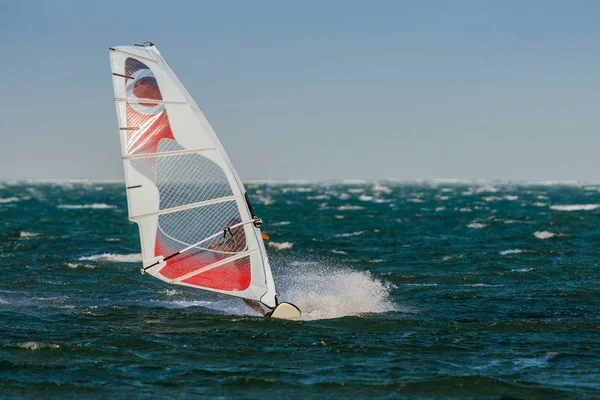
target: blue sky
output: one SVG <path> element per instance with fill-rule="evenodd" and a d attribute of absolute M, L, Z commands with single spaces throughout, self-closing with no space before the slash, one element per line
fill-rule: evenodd
<path fill-rule="evenodd" d="M 600 179 L 599 157 L 600 83 L 600 1 L 334 1 L 293 1 L 194 1 L 87 2 L 75 1 L 5 1 L 0 3 L 0 48 L 3 60 L 0 64 L 0 131 L 4 142 L 0 149 L 0 178 L 123 178 L 107 47 L 153 40 L 206 114 L 243 179 L 411 179 L 446 178 L 531 180 Z"/>

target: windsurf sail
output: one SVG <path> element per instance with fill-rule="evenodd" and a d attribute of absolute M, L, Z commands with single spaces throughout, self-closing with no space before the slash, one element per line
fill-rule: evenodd
<path fill-rule="evenodd" d="M 151 44 L 110 48 L 112 74 L 127 192 L 129 219 L 138 224 L 143 260 L 143 271 L 168 283 L 201 289 L 258 301 L 270 307 L 276 307 L 276 293 L 269 263 L 259 227 L 261 222 L 254 214 L 243 185 L 220 141 L 202 112 L 155 46 Z"/>

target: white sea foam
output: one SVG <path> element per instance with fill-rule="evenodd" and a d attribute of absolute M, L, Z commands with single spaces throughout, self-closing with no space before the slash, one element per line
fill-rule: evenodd
<path fill-rule="evenodd" d="M 489 225 L 485 224 L 476 222 L 473 222 L 467 225 L 469 228 L 476 229 L 481 229 L 486 227 Z"/>
<path fill-rule="evenodd" d="M 511 272 L 529 272 L 534 270 L 537 269 L 532 267 L 530 268 L 513 269 L 512 268 Z"/>
<path fill-rule="evenodd" d="M 446 207 L 436 207 L 435 210 L 437 212 L 443 211 L 446 210 Z"/>
<path fill-rule="evenodd" d="M 550 206 L 550 209 L 560 211 L 579 211 L 583 210 L 585 211 L 594 210 L 600 207 L 600 204 L 579 204 L 577 205 L 556 205 Z"/>
<path fill-rule="evenodd" d="M 373 191 L 378 192 L 388 193 L 388 194 L 392 192 L 392 189 L 386 186 L 376 184 L 376 185 L 373 186 Z"/>
<path fill-rule="evenodd" d="M 276 249 L 279 250 L 291 249 L 292 248 L 294 244 L 290 242 L 282 242 L 280 243 L 271 241 L 267 241 L 267 244 L 268 246 Z"/>
<path fill-rule="evenodd" d="M 523 252 L 523 250 L 519 249 L 511 249 L 507 250 L 501 251 L 498 253 L 501 255 L 518 254 Z"/>
<path fill-rule="evenodd" d="M 364 195 L 364 194 L 360 196 L 359 195 L 359 200 L 362 201 L 371 201 L 373 200 L 373 196 Z"/>
<path fill-rule="evenodd" d="M 81 268 L 85 268 L 92 269 L 97 268 L 96 266 L 88 264 L 76 263 L 69 263 L 66 265 L 70 268 L 74 269 Z"/>
<path fill-rule="evenodd" d="M 38 233 L 34 233 L 25 231 L 21 231 L 19 237 L 25 239 L 35 237 L 39 235 Z"/>
<path fill-rule="evenodd" d="M 421 199 L 417 198 L 411 198 L 407 199 L 407 202 L 418 203 L 424 203 L 425 201 Z"/>
<path fill-rule="evenodd" d="M 38 342 L 34 341 L 28 341 L 30 342 L 20 343 L 16 344 L 16 348 L 17 347 L 24 349 L 33 351 L 47 348 L 56 349 L 60 347 L 60 345 L 51 343 Z"/>
<path fill-rule="evenodd" d="M 346 190 L 350 193 L 362 193 L 364 192 L 364 188 L 350 188 Z"/>
<path fill-rule="evenodd" d="M 293 273 L 284 277 L 276 277 L 280 283 L 279 290 L 283 301 L 290 301 L 299 307 L 302 311 L 302 319 L 307 320 L 327 319 L 367 313 L 378 313 L 395 311 L 396 307 L 392 301 L 390 291 L 392 286 L 376 278 L 368 272 L 361 272 L 319 265 L 305 265 L 298 268 L 294 268 Z"/>
<path fill-rule="evenodd" d="M 142 258 L 141 254 L 118 254 L 104 253 L 104 254 L 88 256 L 79 258 L 79 261 L 88 261 L 111 262 L 116 262 L 135 263 L 142 262 Z"/>
<path fill-rule="evenodd" d="M 330 252 L 334 254 L 338 254 L 343 255 L 349 254 L 347 252 L 340 250 L 332 249 Z"/>
<path fill-rule="evenodd" d="M 483 197 L 483 200 L 487 202 L 490 202 L 499 201 L 503 199 L 502 197 L 494 196 L 486 196 L 488 197 Z"/>
<path fill-rule="evenodd" d="M 342 205 L 344 206 L 339 206 L 337 209 L 341 211 L 352 210 L 361 210 L 365 208 L 361 206 L 347 205 Z"/>
<path fill-rule="evenodd" d="M 563 236 L 560 234 L 558 234 L 547 231 L 537 231 L 533 233 L 534 236 L 539 239 L 548 239 L 557 236 Z"/>
<path fill-rule="evenodd" d="M 505 200 L 512 201 L 518 200 L 519 197 L 515 195 L 505 195 L 504 198 Z"/>
<path fill-rule="evenodd" d="M 459 212 L 472 212 L 472 209 L 468 207 L 463 208 L 459 209 Z"/>
<path fill-rule="evenodd" d="M 538 207 L 546 207 L 547 205 L 546 203 L 536 202 L 532 203 L 533 206 Z"/>
<path fill-rule="evenodd" d="M 326 195 L 317 195 L 315 196 L 309 196 L 305 198 L 308 200 L 328 200 L 330 197 Z"/>
<path fill-rule="evenodd" d="M 359 231 L 357 232 L 346 233 L 340 234 L 336 234 L 332 236 L 336 237 L 349 237 L 361 235 L 366 231 Z"/>
<path fill-rule="evenodd" d="M 110 209 L 115 208 L 117 207 L 113 205 L 109 205 L 102 203 L 93 203 L 95 204 L 74 205 L 61 205 L 57 206 L 58 208 L 65 209 Z"/>
<path fill-rule="evenodd" d="M 282 222 L 269 223 L 269 225 L 274 226 L 283 226 L 291 224 L 291 222 L 289 221 L 280 221 Z"/>
<path fill-rule="evenodd" d="M 15 197 L 10 197 L 8 198 L 0 198 L 0 203 L 10 203 L 19 201 L 22 199 Z"/>

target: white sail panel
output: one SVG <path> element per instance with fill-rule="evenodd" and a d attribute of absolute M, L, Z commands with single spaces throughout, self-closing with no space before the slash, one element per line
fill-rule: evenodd
<path fill-rule="evenodd" d="M 112 48 L 110 53 L 115 97 L 121 136 L 130 219 L 139 225 L 142 253 L 148 273 L 167 282 L 261 301 L 271 307 L 275 306 L 275 290 L 260 231 L 253 223 L 254 218 L 246 201 L 244 188 L 219 140 L 201 111 L 154 46 L 125 46 Z M 164 261 L 160 260 L 173 254 L 178 254 Z"/>

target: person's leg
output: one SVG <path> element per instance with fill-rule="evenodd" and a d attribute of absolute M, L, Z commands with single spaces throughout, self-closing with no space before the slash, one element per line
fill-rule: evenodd
<path fill-rule="evenodd" d="M 259 302 L 254 300 L 244 299 L 242 300 L 250 307 L 254 310 L 258 312 L 262 315 L 264 316 L 268 313 L 267 312 L 264 308 L 262 308 Z"/>

